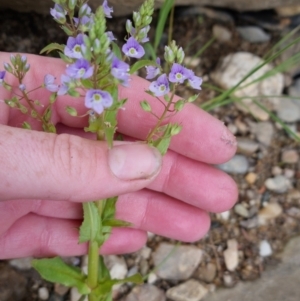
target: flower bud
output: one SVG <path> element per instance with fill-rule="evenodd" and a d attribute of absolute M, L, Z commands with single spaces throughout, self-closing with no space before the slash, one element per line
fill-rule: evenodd
<path fill-rule="evenodd" d="M 128 19 L 126 22 L 126 29 L 127 33 L 131 33 L 133 28 L 133 26 L 131 20 Z"/>
<path fill-rule="evenodd" d="M 175 55 L 174 53 L 169 46 L 165 46 L 165 52 L 164 56 L 165 60 L 169 63 L 173 63 L 175 59 Z"/>
<path fill-rule="evenodd" d="M 12 67 L 11 66 L 11 65 L 6 62 L 4 64 L 4 68 L 7 72 L 12 73 L 13 71 Z"/>
<path fill-rule="evenodd" d="M 74 10 L 76 6 L 77 2 L 77 0 L 69 0 L 69 8 L 72 10 Z"/>
<path fill-rule="evenodd" d="M 183 61 L 185 56 L 185 54 L 183 50 L 182 47 L 180 47 L 177 52 L 176 59 L 177 57 L 177 61 L 180 65 Z"/>

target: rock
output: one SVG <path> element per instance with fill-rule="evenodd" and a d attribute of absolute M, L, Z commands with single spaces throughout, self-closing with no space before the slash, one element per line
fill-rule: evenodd
<path fill-rule="evenodd" d="M 59 296 L 63 296 L 68 292 L 70 288 L 58 283 L 55 283 L 54 288 L 55 293 L 59 295 Z"/>
<path fill-rule="evenodd" d="M 300 217 L 300 208 L 294 207 L 292 207 L 288 209 L 287 208 L 286 212 L 288 215 L 293 217 L 297 219 L 299 219 Z"/>
<path fill-rule="evenodd" d="M 208 291 L 201 283 L 195 280 L 191 279 L 177 286 L 171 288 L 167 290 L 166 295 L 169 299 L 176 301 L 199 301 L 201 300 L 207 295 Z"/>
<path fill-rule="evenodd" d="M 300 105 L 297 105 L 297 100 L 295 100 L 287 98 L 281 98 L 279 104 L 277 108 L 277 114 L 278 116 L 282 121 L 291 123 L 300 120 Z"/>
<path fill-rule="evenodd" d="M 261 257 L 266 257 L 271 256 L 273 252 L 270 244 L 267 240 L 264 240 L 260 242 L 259 249 L 259 253 Z"/>
<path fill-rule="evenodd" d="M 12 266 L 20 270 L 27 270 L 31 269 L 32 265 L 31 266 L 32 257 L 24 257 L 26 258 L 14 259 L 10 260 L 9 263 Z"/>
<path fill-rule="evenodd" d="M 232 159 L 225 163 L 216 166 L 219 168 L 224 171 L 228 173 L 237 174 L 244 174 L 248 171 L 249 165 L 248 161 L 246 157 L 242 155 L 235 155 Z"/>
<path fill-rule="evenodd" d="M 284 170 L 284 176 L 288 179 L 293 179 L 295 176 L 295 171 L 293 169 L 289 169 L 287 168 L 285 169 Z"/>
<path fill-rule="evenodd" d="M 184 64 L 189 67 L 194 68 L 200 65 L 201 59 L 197 57 L 193 58 L 195 57 L 192 57 L 188 56 L 184 58 Z"/>
<path fill-rule="evenodd" d="M 109 256 L 104 256 L 104 261 L 106 265 L 109 270 L 111 278 L 114 279 L 124 279 L 126 276 L 128 272 L 128 270 L 126 262 L 124 258 L 114 255 L 107 255 Z"/>
<path fill-rule="evenodd" d="M 277 175 L 281 175 L 283 172 L 282 168 L 281 168 L 278 166 L 273 166 L 272 169 L 272 175 L 277 176 Z"/>
<path fill-rule="evenodd" d="M 158 280 L 158 276 L 154 273 L 149 273 L 147 280 L 148 285 L 149 284 L 153 284 Z"/>
<path fill-rule="evenodd" d="M 4 265 L 6 266 L 0 266 L 0 300 L 3 301 L 21 301 L 25 299 L 26 297 L 26 290 L 27 280 L 22 274 L 18 273 L 13 269 L 11 267 Z"/>
<path fill-rule="evenodd" d="M 270 178 L 265 181 L 265 186 L 270 190 L 279 193 L 285 193 L 291 186 L 290 182 L 285 176 L 279 175 L 272 178 Z"/>
<path fill-rule="evenodd" d="M 219 42 L 227 42 L 231 40 L 232 36 L 232 34 L 227 28 L 217 24 L 215 24 L 212 29 L 213 35 Z"/>
<path fill-rule="evenodd" d="M 300 97 L 300 78 L 299 78 L 295 80 L 292 86 L 289 87 L 288 91 L 288 95 L 292 97 L 295 97 L 296 99 Z"/>
<path fill-rule="evenodd" d="M 238 152 L 243 154 L 246 155 L 250 155 L 250 156 L 255 153 L 258 149 L 259 148 L 259 144 L 256 142 L 250 139 L 241 137 L 238 137 L 237 140 L 238 148 Z"/>
<path fill-rule="evenodd" d="M 225 221 L 228 221 L 230 216 L 230 210 L 226 211 L 225 211 L 218 214 L 217 215 L 219 218 Z"/>
<path fill-rule="evenodd" d="M 266 146 L 268 146 L 271 144 L 275 131 L 273 124 L 271 122 L 265 121 L 267 122 L 261 122 L 255 123 L 251 125 L 252 132 L 254 133 L 256 137 L 259 142 Z"/>
<path fill-rule="evenodd" d="M 129 293 L 125 299 L 125 301 L 165 301 L 166 299 L 164 292 L 155 286 L 149 284 L 145 284 L 141 286 L 135 286 L 131 292 Z"/>
<path fill-rule="evenodd" d="M 235 28 L 237 29 L 237 30 L 243 39 L 249 42 L 254 43 L 262 43 L 270 41 L 271 36 L 264 31 L 264 30 L 259 27 L 255 26 L 239 26 Z"/>
<path fill-rule="evenodd" d="M 227 241 L 227 248 L 223 253 L 224 258 L 226 267 L 228 271 L 234 271 L 237 267 L 239 262 L 238 255 L 238 242 L 234 239 L 232 239 Z"/>
<path fill-rule="evenodd" d="M 270 72 L 274 67 L 270 64 L 266 64 L 246 79 L 241 85 L 246 87 L 237 89 L 234 93 L 235 96 L 241 98 L 241 102 L 235 102 L 238 108 L 239 109 L 245 112 L 251 112 L 254 116 L 260 120 L 265 121 L 269 119 L 269 114 L 267 113 L 254 103 L 250 97 L 258 97 L 257 101 L 270 110 L 275 110 L 279 102 L 277 97 L 263 97 L 259 98 L 259 96 L 270 95 L 281 95 L 284 85 L 284 77 L 280 72 L 263 80 L 261 80 L 250 85 L 249 84 L 262 76 L 267 72 Z M 211 73 L 211 77 L 218 85 L 227 90 L 233 87 L 238 83 L 257 66 L 263 63 L 263 60 L 259 57 L 247 52 L 236 52 L 238 53 L 228 55 L 220 62 L 216 71 Z"/>
<path fill-rule="evenodd" d="M 256 176 L 258 175 L 252 172 L 251 172 L 247 174 L 245 178 L 245 180 L 246 180 L 248 184 L 253 185 L 256 181 L 258 176 Z"/>
<path fill-rule="evenodd" d="M 174 245 L 167 243 L 160 243 L 158 247 L 153 254 L 153 258 L 154 264 L 157 268 L 156 273 L 159 277 L 163 279 L 174 280 L 185 280 L 189 278 L 193 273 L 200 263 L 202 258 L 203 251 L 194 246 L 181 246 L 175 247 Z"/>
<path fill-rule="evenodd" d="M 140 252 L 141 257 L 144 259 L 149 259 L 151 255 L 152 251 L 152 249 L 148 247 L 146 247 L 146 246 L 142 248 Z"/>
<path fill-rule="evenodd" d="M 282 153 L 281 159 L 284 163 L 288 163 L 293 164 L 298 162 L 299 160 L 299 155 L 297 151 L 293 149 L 289 150 L 284 150 Z"/>
<path fill-rule="evenodd" d="M 241 204 L 237 204 L 234 208 L 234 212 L 240 216 L 247 218 L 249 217 L 249 212 L 247 208 L 246 208 Z"/>
<path fill-rule="evenodd" d="M 202 281 L 203 281 L 207 283 L 211 283 L 215 278 L 217 273 L 217 266 L 213 263 L 209 263 L 205 266 L 203 266 L 198 269 L 196 274 L 198 279 Z"/>
<path fill-rule="evenodd" d="M 299 4 L 298 0 L 265 0 L 267 1 L 255 0 L 250 1 L 244 0 L 179 0 L 175 2 L 180 5 L 189 5 L 193 4 L 202 5 L 209 5 L 219 7 L 224 7 L 240 11 L 269 9 L 276 7 L 284 6 L 295 5 Z M 49 8 L 54 6 L 52 0 L 46 0 L 38 2 L 31 0 L 25 0 L 21 1 L 17 0 L 1 0 L 0 7 L 4 7 L 17 10 L 24 11 L 30 11 L 32 10 L 43 13 L 49 13 Z M 121 1 L 117 0 L 109 0 L 109 6 L 113 6 L 114 10 L 114 15 L 126 15 L 132 13 L 132 11 L 137 9 L 143 2 L 143 0 L 126 0 Z M 99 0 L 90 0 L 89 4 L 94 7 L 99 5 Z M 157 1 L 157 6 L 162 5 L 162 1 Z"/>
<path fill-rule="evenodd" d="M 277 203 L 268 203 L 267 205 L 258 212 L 258 221 L 259 225 L 265 225 L 269 221 L 276 218 L 282 214 L 283 210 L 281 206 Z"/>
<path fill-rule="evenodd" d="M 233 278 L 232 275 L 231 275 L 228 273 L 224 273 L 223 278 L 223 280 L 225 287 L 233 287 L 235 283 Z"/>
<path fill-rule="evenodd" d="M 258 225 L 258 219 L 257 217 L 253 217 L 253 218 L 245 220 L 240 221 L 240 223 L 239 223 L 243 228 L 250 229 L 256 228 Z"/>
<path fill-rule="evenodd" d="M 275 9 L 278 15 L 282 17 L 286 17 L 293 16 L 299 14 L 300 14 L 300 7 L 299 2 L 298 4 L 286 6 L 282 6 L 278 7 Z"/>
<path fill-rule="evenodd" d="M 74 288 L 71 288 L 70 295 L 70 301 L 76 301 L 80 300 L 81 301 L 80 297 L 82 296 L 78 291 L 76 287 L 72 287 Z M 88 297 L 85 297 L 84 300 L 81 300 L 84 301 L 88 301 Z"/>
<path fill-rule="evenodd" d="M 296 201 L 300 202 L 300 191 L 295 189 L 292 189 L 292 190 L 288 192 L 287 197 L 287 202 L 292 203 L 290 202 Z"/>
<path fill-rule="evenodd" d="M 47 288 L 45 287 L 40 287 L 38 290 L 38 295 L 40 300 L 48 300 L 49 298 L 49 292 Z"/>
<path fill-rule="evenodd" d="M 282 63 L 286 61 L 292 57 L 293 56 L 298 54 L 300 50 L 300 42 L 298 41 L 298 42 L 293 44 L 280 55 L 278 63 Z M 295 60 L 293 65 L 292 65 L 284 72 L 292 76 L 294 76 L 298 74 L 300 70 L 300 62 Z M 298 31 L 297 33 L 293 35 L 288 39 L 287 38 L 281 46 L 282 49 L 297 39 L 299 39 L 300 35 Z M 285 36 L 289 31 L 285 32 L 282 32 L 282 36 Z"/>

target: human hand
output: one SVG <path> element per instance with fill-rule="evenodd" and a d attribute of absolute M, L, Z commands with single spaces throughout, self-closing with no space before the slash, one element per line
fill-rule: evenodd
<path fill-rule="evenodd" d="M 8 107 L 3 100 L 10 97 L 12 92 L 0 89 L 0 158 L 1 162 L 0 181 L 0 259 L 29 256 L 69 256 L 87 253 L 87 245 L 78 243 L 78 230 L 82 216 L 81 202 L 96 200 L 120 194 L 117 204 L 117 218 L 133 223 L 131 228 L 116 229 L 100 250 L 104 254 L 134 252 L 146 242 L 148 231 L 175 239 L 190 242 L 200 239 L 209 230 L 209 217 L 207 212 L 221 212 L 229 209 L 237 199 L 237 189 L 233 180 L 226 174 L 210 165 L 224 162 L 230 159 L 236 151 L 235 139 L 222 123 L 192 104 L 188 105 L 172 119 L 184 125 L 182 132 L 172 140 L 170 148 L 162 163 L 159 154 L 147 146 L 138 142 L 116 147 L 109 152 L 105 143 L 93 141 L 93 135 L 84 132 L 83 127 L 87 125 L 87 119 L 72 117 L 64 109 L 68 105 L 76 108 L 79 114 L 84 114 L 86 110 L 82 101 L 66 96 L 59 97 L 54 106 L 52 121 L 57 125 L 58 135 L 35 131 L 27 131 L 19 128 L 24 121 L 29 121 L 34 130 L 41 130 L 41 126 L 32 118 Z M 134 76 L 128 88 L 120 87 L 120 98 L 129 98 L 124 110 L 119 110 L 118 121 L 118 131 L 131 141 L 145 139 L 149 130 L 155 123 L 155 118 L 141 110 L 139 102 L 144 99 L 150 100 L 150 96 L 144 92 L 150 83 L 140 78 Z M 28 88 L 38 86 L 47 72 L 59 78 L 64 71 L 66 64 L 56 59 L 27 55 L 32 68 L 24 80 Z M 33 99 L 38 99 L 43 103 L 47 102 L 49 93 L 42 88 L 30 94 Z M 154 98 L 151 104 L 154 111 L 159 113 L 162 107 Z M 0 52 L 0 66 L 9 59 L 9 54 Z M 121 169 L 124 151 L 128 151 L 124 167 L 126 174 Z M 115 152 L 119 160 L 119 165 L 111 159 Z M 16 79 L 8 76 L 10 84 L 13 80 L 18 87 Z"/>

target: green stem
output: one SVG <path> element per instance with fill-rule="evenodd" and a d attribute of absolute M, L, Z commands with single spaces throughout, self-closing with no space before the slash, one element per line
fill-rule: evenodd
<path fill-rule="evenodd" d="M 151 131 L 148 135 L 146 139 L 147 143 L 149 143 L 152 137 L 156 132 L 159 127 L 160 127 L 170 108 L 173 103 L 173 99 L 175 95 L 175 89 L 174 89 L 171 96 L 170 100 L 165 108 L 164 112 L 163 113 L 158 121 L 156 125 Z"/>
<path fill-rule="evenodd" d="M 88 260 L 88 268 L 87 283 L 90 288 L 93 289 L 97 286 L 98 282 L 98 278 L 99 260 L 99 247 L 98 243 L 94 241 L 90 241 L 89 243 Z M 88 300 L 91 301 L 93 300 Z"/>
<path fill-rule="evenodd" d="M 172 41 L 173 33 L 174 16 L 175 7 L 175 3 L 174 5 L 173 3 L 170 15 L 169 29 L 168 36 L 168 45 L 170 45 Z"/>

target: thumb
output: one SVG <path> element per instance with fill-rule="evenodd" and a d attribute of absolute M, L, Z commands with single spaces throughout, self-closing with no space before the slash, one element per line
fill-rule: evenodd
<path fill-rule="evenodd" d="M 121 143 L 109 150 L 105 142 L 97 142 L 66 134 L 59 135 L 13 128 L 1 125 L 0 130 L 0 200 L 19 199 L 37 199 L 68 200 L 77 202 L 97 200 L 139 190 L 148 185 L 160 171 L 162 159 L 160 153 L 154 148 L 142 143 Z"/>

